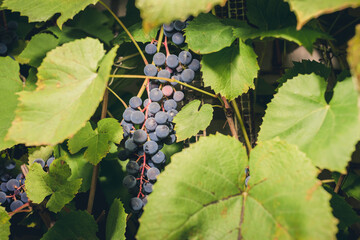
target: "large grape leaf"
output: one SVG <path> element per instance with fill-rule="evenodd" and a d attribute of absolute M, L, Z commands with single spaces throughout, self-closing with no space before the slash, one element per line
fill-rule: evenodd
<path fill-rule="evenodd" d="M 95 4 L 98 0 L 73 0 L 69 1 L 65 0 L 45 0 L 47 1 L 39 0 L 34 0 L 30 1 L 26 0 L 4 0 L 3 6 L 13 11 L 20 12 L 20 14 L 28 17 L 30 22 L 45 21 L 51 18 L 54 14 L 59 13 L 61 14 L 57 21 L 58 26 L 61 28 L 63 24 L 69 19 L 73 18 L 78 12 L 85 9 L 85 7 L 91 4 Z"/>
<path fill-rule="evenodd" d="M 106 223 L 106 239 L 109 240 L 125 240 L 126 220 L 126 214 L 122 203 L 119 199 L 115 199 L 112 204 L 109 211 Z"/>
<path fill-rule="evenodd" d="M 10 234 L 10 217 L 6 211 L 4 207 L 0 207 L 0 239 L 2 240 L 6 240 L 10 239 L 8 238 Z"/>
<path fill-rule="evenodd" d="M 64 214 L 59 220 L 57 220 L 54 226 L 46 232 L 42 238 L 42 240 L 62 240 L 66 239 L 79 240 L 97 240 L 96 232 L 98 231 L 98 226 L 93 217 L 88 212 L 84 211 L 75 211 L 68 213 Z"/>
<path fill-rule="evenodd" d="M 47 52 L 55 48 L 58 44 L 58 39 L 54 37 L 54 36 L 50 34 L 41 33 L 32 37 L 32 38 L 28 43 L 26 47 L 17 58 L 18 61 L 22 64 L 28 64 L 31 66 L 36 67 L 40 66 L 41 63 Z"/>
<path fill-rule="evenodd" d="M 189 1 L 167 0 L 137 0 L 136 3 L 137 8 L 140 9 L 142 20 L 143 18 L 143 25 L 146 31 L 147 31 L 163 23 L 169 23 L 172 21 L 177 19 L 186 20 L 187 17 L 192 16 L 196 16 L 203 12 L 207 12 L 211 10 L 214 6 L 219 4 L 222 5 L 226 3 L 226 0 L 205 0 Z"/>
<path fill-rule="evenodd" d="M 204 81 L 205 86 L 209 86 L 217 93 L 219 93 L 230 100 L 234 99 L 240 95 L 247 92 L 250 88 L 254 88 L 253 80 L 257 75 L 259 68 L 257 61 L 257 57 L 252 47 L 239 40 L 239 45 L 232 45 L 231 47 L 225 48 L 218 52 L 204 55 L 201 62 Z"/>
<path fill-rule="evenodd" d="M 356 142 L 360 139 L 360 127 L 358 118 L 357 99 L 357 95 L 350 78 L 338 83 L 334 89 L 334 95 L 329 104 L 326 103 L 324 95 L 326 90 L 326 83 L 324 79 L 314 74 L 308 75 L 300 75 L 287 82 L 281 87 L 268 107 L 259 135 L 259 140 L 266 140 L 271 139 L 277 136 L 291 143 L 298 145 L 301 150 L 306 153 L 316 166 L 334 171 L 345 172 L 345 168 L 348 162 L 351 158 L 351 153 L 354 151 Z"/>
<path fill-rule="evenodd" d="M 46 205 L 49 210 L 54 212 L 58 212 L 68 203 L 73 199 L 75 195 L 78 191 L 81 185 L 82 179 L 73 179 L 70 181 L 71 172 L 70 168 L 66 162 L 60 159 L 55 159 L 51 165 L 48 173 L 44 171 L 40 164 L 32 164 L 26 177 L 25 185 L 27 190 L 27 194 L 30 200 L 35 203 L 41 203 L 45 197 L 51 195 L 51 196 Z"/>
<path fill-rule="evenodd" d="M 351 7 L 355 8 L 360 6 L 360 0 L 340 0 L 342 1 L 336 0 L 284 0 L 289 3 L 291 10 L 295 12 L 297 19 L 297 28 L 299 29 L 303 27 L 310 19 L 318 17 L 323 14 L 326 14 L 342 10 L 346 8 Z"/>
<path fill-rule="evenodd" d="M 186 42 L 188 43 L 188 47 L 195 52 L 201 54 L 206 54 L 218 51 L 226 47 L 229 47 L 235 39 L 232 32 L 232 27 L 224 24 L 212 14 L 200 14 L 198 17 L 191 21 L 189 25 L 185 28 Z"/>
<path fill-rule="evenodd" d="M 0 106 L 0 150 L 8 148 L 17 143 L 11 140 L 6 140 L 5 137 L 11 124 L 15 117 L 15 110 L 17 106 L 18 102 L 18 96 L 15 94 L 23 89 L 21 81 L 19 75 L 19 67 L 18 63 L 9 57 L 0 57 L 0 91 L 1 95 Z"/>
<path fill-rule="evenodd" d="M 249 188 L 245 191 L 244 181 L 245 177 L 245 169 L 248 165 L 246 150 L 239 141 L 229 136 L 218 134 L 214 136 L 203 137 L 196 143 L 172 157 L 172 162 L 159 177 L 153 192 L 149 197 L 144 213 L 140 221 L 140 227 L 137 239 L 212 239 L 320 239 L 335 239 L 336 221 L 331 215 L 331 209 L 329 205 L 330 195 L 321 188 L 319 182 L 316 178 L 317 171 L 308 158 L 294 146 L 278 140 L 261 143 L 251 152 L 249 165 L 251 174 Z M 161 201 L 161 207 L 157 206 Z"/>
<path fill-rule="evenodd" d="M 8 133 L 7 138 L 29 145 L 43 145 L 48 144 L 53 145 L 63 141 L 77 132 L 94 113 L 99 103 L 102 99 L 107 83 L 113 60 L 116 53 L 116 47 L 111 50 L 108 54 L 104 56 L 103 46 L 98 40 L 87 38 L 65 44 L 49 52 L 38 69 L 38 79 L 36 91 L 24 91 L 19 93 L 20 97 L 20 102 L 16 112 L 16 116 Z"/>
<path fill-rule="evenodd" d="M 141 42 L 144 43 L 152 41 L 156 37 L 158 30 L 156 29 L 152 29 L 150 32 L 146 33 L 145 33 L 141 23 L 137 23 L 128 28 L 128 29 L 131 34 L 137 42 Z M 127 33 L 124 31 L 123 31 L 116 37 L 114 41 L 115 43 L 120 45 L 121 44 L 124 42 L 131 42 L 131 40 Z"/>
<path fill-rule="evenodd" d="M 205 104 L 200 107 L 201 101 L 199 100 L 194 100 L 189 103 L 181 109 L 181 111 L 176 115 L 174 119 L 176 135 L 177 137 L 177 142 L 182 141 L 195 135 L 201 130 L 206 129 L 209 125 L 213 117 L 213 107 L 209 104 Z"/>
<path fill-rule="evenodd" d="M 70 152 L 74 154 L 84 148 L 87 148 L 83 156 L 91 163 L 95 165 L 99 163 L 106 155 L 109 151 L 111 142 L 119 144 L 123 137 L 123 132 L 122 128 L 116 119 L 110 118 L 99 120 L 98 124 L 98 128 L 94 130 L 89 122 L 69 140 L 68 144 Z"/>

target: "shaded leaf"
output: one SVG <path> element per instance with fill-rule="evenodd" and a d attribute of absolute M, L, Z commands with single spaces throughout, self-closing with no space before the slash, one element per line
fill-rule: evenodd
<path fill-rule="evenodd" d="M 38 79 L 36 91 L 24 91 L 19 93 L 20 97 L 20 102 L 17 109 L 16 116 L 8 133 L 8 138 L 29 145 L 54 145 L 62 141 L 76 133 L 94 113 L 99 103 L 102 99 L 106 86 L 114 57 L 116 53 L 116 47 L 111 50 L 105 57 L 102 45 L 98 40 L 87 38 L 65 44 L 49 52 L 38 69 Z"/>
<path fill-rule="evenodd" d="M 42 147 L 30 148 L 29 147 L 29 151 L 28 164 L 31 165 L 33 164 L 34 160 L 39 158 L 44 160 L 45 161 L 50 158 L 53 154 L 54 148 L 53 146 L 40 146 Z"/>
<path fill-rule="evenodd" d="M 356 143 L 360 137 L 360 129 L 358 117 L 357 100 L 356 93 L 349 78 L 337 84 L 334 89 L 334 96 L 328 105 L 325 100 L 326 83 L 324 79 L 314 74 L 309 75 L 300 75 L 285 83 L 268 106 L 259 135 L 259 140 L 266 140 L 271 139 L 277 136 L 291 143 L 295 144 L 312 159 L 314 165 L 334 171 L 345 172 L 345 168 L 355 148 Z"/>
<path fill-rule="evenodd" d="M 81 240 L 85 239 L 88 240 L 94 240 L 98 239 L 95 233 L 98 231 L 98 227 L 94 219 L 88 212 L 84 211 L 74 211 L 66 214 L 58 220 L 56 221 L 55 225 L 46 232 L 42 238 L 42 240 L 62 240 L 66 239 Z"/>
<path fill-rule="evenodd" d="M 16 144 L 16 141 L 8 140 L 4 139 L 11 125 L 11 123 L 15 117 L 15 110 L 17 106 L 18 102 L 18 97 L 16 93 L 22 90 L 22 83 L 19 77 L 19 67 L 18 63 L 9 57 L 0 57 L 0 91 L 1 95 L 0 110 L 0 150 L 8 148 Z"/>
<path fill-rule="evenodd" d="M 43 170 L 40 164 L 32 164 L 27 175 L 25 183 L 29 199 L 35 203 L 41 203 L 46 196 L 52 195 L 46 205 L 49 210 L 54 212 L 58 212 L 68 203 L 73 199 L 75 195 L 78 191 L 81 185 L 82 179 L 73 179 L 69 182 L 69 178 L 71 175 L 71 171 L 67 163 L 60 159 L 56 159 L 50 166 L 48 173 Z"/>
<path fill-rule="evenodd" d="M 141 23 L 137 23 L 128 28 L 128 29 L 131 34 L 137 42 L 141 42 L 143 43 L 150 42 L 156 37 L 158 30 L 156 29 L 152 29 L 149 33 L 145 33 L 142 27 L 142 25 Z M 115 38 L 114 43 L 119 44 L 119 45 L 125 42 L 131 42 L 131 40 L 125 31 L 123 31 Z"/>
<path fill-rule="evenodd" d="M 0 207 L 0 239 L 5 240 L 9 239 L 10 231 L 10 217 L 4 207 Z"/>
<path fill-rule="evenodd" d="M 210 86 L 217 94 L 219 93 L 227 98 L 227 99 L 232 100 L 249 90 L 249 88 L 254 88 L 253 80 L 257 75 L 259 68 L 257 61 L 257 57 L 252 47 L 240 41 L 238 46 L 234 45 L 230 47 L 222 49 L 221 51 L 203 56 L 201 63 L 202 65 L 203 78 L 205 86 Z"/>
<path fill-rule="evenodd" d="M 106 223 L 106 239 L 109 240 L 125 240 L 126 220 L 126 214 L 122 203 L 119 199 L 115 199 L 112 204 L 109 211 Z"/>
<path fill-rule="evenodd" d="M 181 109 L 181 110 L 175 117 L 173 122 L 175 123 L 175 129 L 178 142 L 182 141 L 195 135 L 200 131 L 205 129 L 209 126 L 213 116 L 213 107 L 209 104 L 203 104 L 200 109 L 201 100 L 193 100 Z"/>
<path fill-rule="evenodd" d="M 360 201 L 360 176 L 354 172 L 350 170 L 346 175 L 343 180 L 341 186 L 341 190 L 345 192 L 348 197 L 352 197 Z M 335 176 L 337 182 L 340 176 L 341 175 L 336 173 Z"/>
<path fill-rule="evenodd" d="M 123 137 L 123 132 L 122 128 L 116 119 L 110 118 L 99 120 L 97 129 L 93 130 L 89 121 L 84 128 L 81 129 L 68 141 L 69 151 L 74 154 L 84 148 L 87 148 L 83 156 L 91 163 L 95 165 L 99 163 L 106 155 L 109 151 L 111 142 L 119 144 Z"/>

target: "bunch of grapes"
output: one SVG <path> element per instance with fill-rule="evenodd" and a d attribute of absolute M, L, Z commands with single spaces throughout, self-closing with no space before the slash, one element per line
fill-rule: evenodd
<path fill-rule="evenodd" d="M 127 175 L 123 180 L 123 184 L 133 196 L 130 201 L 131 207 L 134 211 L 140 211 L 147 201 L 147 195 L 151 193 L 155 182 L 160 172 L 165 166 L 166 156 L 161 150 L 165 144 L 170 145 L 176 142 L 173 119 L 178 112 L 178 105 L 184 98 L 184 93 L 176 88 L 177 82 L 169 82 L 165 80 L 151 80 L 147 87 L 148 99 L 143 100 L 138 97 L 132 97 L 129 102 L 130 107 L 125 110 L 123 114 L 123 120 L 120 124 L 123 126 L 125 142 L 125 149 L 119 152 L 120 161 L 130 159 L 126 167 Z M 146 53 L 153 55 L 153 63 L 145 66 L 144 71 L 145 75 L 150 76 L 154 76 L 171 79 L 175 79 L 181 82 L 189 83 L 193 81 L 195 74 L 200 68 L 200 63 L 197 59 L 193 59 L 192 54 L 187 51 L 183 51 L 176 55 L 168 53 L 166 57 L 162 52 L 157 52 L 156 45 L 150 42 L 145 49 Z"/>
<path fill-rule="evenodd" d="M 184 34 L 184 30 L 188 24 L 188 21 L 190 21 L 190 19 L 185 20 L 187 21 L 179 21 L 179 20 L 171 22 L 170 24 L 163 24 L 164 34 L 166 37 L 171 38 L 172 42 L 177 45 L 180 45 L 184 43 L 185 39 Z"/>
<path fill-rule="evenodd" d="M 4 56 L 8 54 L 7 53 L 10 47 L 18 38 L 16 31 L 18 27 L 18 26 L 17 22 L 13 21 L 9 21 L 5 27 L 0 26 L 0 56 Z"/>

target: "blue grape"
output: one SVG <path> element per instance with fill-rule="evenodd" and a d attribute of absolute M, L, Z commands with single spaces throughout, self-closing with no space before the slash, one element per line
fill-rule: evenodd
<path fill-rule="evenodd" d="M 147 76 L 156 76 L 158 71 L 156 66 L 155 66 L 152 64 L 147 64 L 144 68 L 144 74 Z"/>
<path fill-rule="evenodd" d="M 149 103 L 149 99 L 147 99 L 149 98 L 145 99 L 143 103 L 143 107 L 147 107 L 147 106 Z"/>
<path fill-rule="evenodd" d="M 131 203 L 131 207 L 134 211 L 138 211 L 139 210 L 143 207 L 144 203 L 143 202 L 140 198 L 134 197 L 135 198 L 131 198 L 130 203 Z"/>
<path fill-rule="evenodd" d="M 158 151 L 156 154 L 151 157 L 151 159 L 154 163 L 159 164 L 164 162 L 165 160 L 165 155 L 162 151 Z"/>
<path fill-rule="evenodd" d="M 24 204 L 23 202 L 19 200 L 17 200 L 13 201 L 10 205 L 11 212 L 12 211 L 14 211 L 20 207 Z"/>
<path fill-rule="evenodd" d="M 155 44 L 150 43 L 146 45 L 145 48 L 145 52 L 150 55 L 152 55 L 156 53 L 157 52 L 157 48 Z"/>
<path fill-rule="evenodd" d="M 149 135 L 150 140 L 155 141 L 159 141 L 160 140 L 157 136 L 155 132 L 150 132 Z"/>
<path fill-rule="evenodd" d="M 188 68 L 194 71 L 195 72 L 199 70 L 200 68 L 200 64 L 199 60 L 195 59 L 191 60 L 193 61 L 188 65 Z"/>
<path fill-rule="evenodd" d="M 162 92 L 159 88 L 155 88 L 151 90 L 150 93 L 150 97 L 151 101 L 157 102 L 159 101 L 163 98 L 163 94 Z"/>
<path fill-rule="evenodd" d="M 8 50 L 7 46 L 6 45 L 6 44 L 0 42 L 0 55 L 2 55 L 6 54 L 6 53 Z"/>
<path fill-rule="evenodd" d="M 172 79 L 176 79 L 176 80 L 180 81 L 180 75 L 174 75 L 173 74 Z M 176 86 L 178 83 L 174 81 L 175 82 L 171 82 L 169 83 L 173 86 Z"/>
<path fill-rule="evenodd" d="M 143 145 L 143 149 L 146 154 L 150 154 L 151 155 L 155 154 L 158 150 L 158 144 L 154 141 L 148 141 Z"/>
<path fill-rule="evenodd" d="M 170 131 L 169 127 L 165 125 L 158 125 L 155 130 L 156 134 L 158 138 L 163 139 L 165 138 L 169 135 Z"/>
<path fill-rule="evenodd" d="M 5 163 L 5 167 L 7 170 L 11 170 L 15 168 L 16 164 L 14 161 L 8 161 Z"/>
<path fill-rule="evenodd" d="M 161 107 L 160 106 L 157 102 L 153 102 L 151 103 L 150 103 L 148 107 L 148 111 L 153 114 L 156 114 L 159 110 L 160 112 Z"/>
<path fill-rule="evenodd" d="M 149 169 L 148 168 L 146 175 L 149 180 L 156 180 L 158 175 L 160 174 L 160 170 L 158 168 L 154 167 L 153 167 Z"/>
<path fill-rule="evenodd" d="M 174 117 L 177 115 L 178 111 L 174 109 L 172 109 L 167 112 L 168 116 L 168 120 L 171 122 L 172 122 Z"/>
<path fill-rule="evenodd" d="M 50 157 L 47 161 L 46 163 L 49 168 L 50 166 L 55 159 L 55 157 Z"/>
<path fill-rule="evenodd" d="M 171 38 L 175 32 L 174 31 L 168 32 L 170 31 L 165 31 L 164 29 L 164 35 L 169 38 Z"/>
<path fill-rule="evenodd" d="M 136 186 L 137 182 L 136 178 L 132 175 L 126 175 L 128 176 L 124 177 L 123 181 L 123 185 L 127 188 L 130 189 Z"/>
<path fill-rule="evenodd" d="M 136 96 L 135 96 L 131 98 L 129 102 L 130 107 L 134 109 L 136 109 L 142 105 L 142 101 L 141 98 L 140 98 Z"/>
<path fill-rule="evenodd" d="M 172 22 L 169 24 L 163 24 L 163 27 L 165 31 L 170 32 L 174 30 L 174 23 Z"/>
<path fill-rule="evenodd" d="M 174 25 L 174 27 L 177 31 L 181 31 L 186 27 L 186 23 L 178 20 L 176 21 L 175 21 L 173 25 Z"/>
<path fill-rule="evenodd" d="M 6 183 L 4 182 L 5 183 L 1 183 L 1 191 L 5 192 L 9 191 L 8 190 L 6 186 Z"/>
<path fill-rule="evenodd" d="M 6 173 L 4 174 L 2 174 L 0 178 L 1 181 L 6 182 L 10 179 L 10 175 Z"/>
<path fill-rule="evenodd" d="M 143 202 L 144 207 L 147 203 L 148 202 L 147 195 L 145 195 L 145 197 L 141 199 Z"/>
<path fill-rule="evenodd" d="M 39 158 L 38 158 L 34 160 L 33 163 L 37 163 L 41 165 L 42 169 L 45 165 L 45 161 L 43 159 Z"/>
<path fill-rule="evenodd" d="M 129 138 L 131 139 L 127 139 L 125 142 L 125 149 L 129 150 L 131 152 L 135 152 L 138 146 L 137 145 L 133 140 L 134 139 Z"/>
<path fill-rule="evenodd" d="M 139 172 L 140 168 L 137 162 L 135 161 L 129 161 L 126 166 L 126 171 L 131 174 L 135 174 Z"/>
<path fill-rule="evenodd" d="M 147 138 L 147 135 L 145 131 L 140 129 L 139 129 L 135 131 L 133 135 L 133 141 L 138 144 L 142 144 L 146 142 Z"/>
<path fill-rule="evenodd" d="M 164 108 L 166 111 L 170 111 L 171 109 L 175 109 L 177 108 L 177 104 L 175 100 L 171 99 L 167 100 L 164 102 Z"/>
<path fill-rule="evenodd" d="M 130 151 L 127 149 L 125 149 L 118 152 L 118 158 L 122 161 L 124 161 L 128 159 L 130 155 Z"/>
<path fill-rule="evenodd" d="M 170 72 L 167 70 L 162 70 L 158 72 L 157 77 L 166 78 L 170 78 Z M 158 80 L 162 83 L 166 83 L 168 81 L 161 79 Z"/>
<path fill-rule="evenodd" d="M 153 57 L 153 61 L 156 66 L 161 66 L 165 64 L 166 58 L 165 54 L 161 52 L 156 53 Z"/>
<path fill-rule="evenodd" d="M 189 83 L 193 81 L 191 80 L 193 80 L 195 76 L 195 72 L 193 70 L 189 69 L 185 69 L 181 74 L 180 78 L 181 80 L 182 81 L 186 83 Z"/>
<path fill-rule="evenodd" d="M 149 182 L 147 182 L 143 184 L 143 188 L 145 192 L 149 194 L 150 193 L 153 191 L 153 184 Z"/>
<path fill-rule="evenodd" d="M 8 29 L 11 30 L 16 30 L 18 27 L 18 23 L 15 21 L 9 21 L 7 24 Z"/>
<path fill-rule="evenodd" d="M 7 196 L 4 192 L 0 192 L 0 204 L 1 204 L 5 203 L 7 199 L 6 196 Z"/>
<path fill-rule="evenodd" d="M 159 142 L 158 145 L 158 150 L 161 150 L 163 148 L 164 144 L 161 142 Z"/>
<path fill-rule="evenodd" d="M 131 120 L 131 115 L 135 110 L 131 108 L 127 108 L 123 113 L 123 115 L 122 115 L 124 120 L 128 122 L 132 121 Z"/>
<path fill-rule="evenodd" d="M 180 44 L 184 43 L 184 37 L 182 33 L 178 32 L 174 34 L 173 33 L 172 40 L 174 43 L 174 44 L 178 45 L 182 45 Z"/>
<path fill-rule="evenodd" d="M 29 202 L 28 201 L 28 198 L 26 192 L 22 192 L 24 193 L 20 193 L 20 197 L 22 202 L 25 203 Z"/>
<path fill-rule="evenodd" d="M 15 189 L 17 189 L 20 185 L 19 181 L 15 179 L 10 179 L 6 184 L 7 189 L 11 191 L 15 191 Z"/>
<path fill-rule="evenodd" d="M 181 91 L 176 91 L 173 95 L 173 99 L 177 102 L 179 102 L 183 100 L 184 98 L 184 93 Z"/>
<path fill-rule="evenodd" d="M 170 54 L 172 55 L 169 55 L 166 59 L 166 65 L 171 68 L 175 68 L 177 67 L 179 63 L 178 58 L 176 55 Z"/>
<path fill-rule="evenodd" d="M 124 125 L 123 128 L 123 135 L 125 138 L 129 136 L 130 134 L 131 129 L 130 128 L 128 125 Z"/>
<path fill-rule="evenodd" d="M 165 144 L 170 145 L 176 142 L 176 135 L 174 134 L 170 134 L 164 141 Z"/>
<path fill-rule="evenodd" d="M 181 53 L 180 51 L 178 58 L 181 63 L 185 65 L 186 65 L 190 64 L 192 60 L 192 56 L 190 52 L 186 51 L 182 51 Z"/>
<path fill-rule="evenodd" d="M 156 123 L 159 124 L 165 124 L 167 122 L 168 118 L 168 114 L 162 111 L 158 111 L 160 112 L 156 113 L 155 118 Z"/>
<path fill-rule="evenodd" d="M 145 118 L 144 114 L 140 111 L 134 111 L 131 115 L 131 122 L 135 124 L 142 124 L 144 122 Z"/>
<path fill-rule="evenodd" d="M 154 131 L 155 130 L 157 126 L 157 122 L 156 122 L 155 118 L 149 117 L 151 118 L 149 118 L 145 121 L 145 125 L 146 129 L 150 131 Z"/>

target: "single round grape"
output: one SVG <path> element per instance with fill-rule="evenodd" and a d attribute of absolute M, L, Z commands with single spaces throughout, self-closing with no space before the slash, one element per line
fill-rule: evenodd
<path fill-rule="evenodd" d="M 4 175 L 3 173 L 0 177 L 0 180 L 4 182 L 6 182 L 10 179 L 10 175 L 6 173 Z"/>
<path fill-rule="evenodd" d="M 155 118 L 156 123 L 159 124 L 165 124 L 168 120 L 168 114 L 162 111 L 158 111 L 160 112 L 156 113 Z"/>
<path fill-rule="evenodd" d="M 170 72 L 167 70 L 162 70 L 158 72 L 157 77 L 166 78 L 168 78 L 169 80 L 170 76 Z M 162 83 L 166 83 L 168 81 L 161 79 L 158 80 Z"/>
<path fill-rule="evenodd" d="M 11 170 L 15 168 L 16 164 L 15 162 L 10 160 L 11 161 L 7 161 L 5 164 L 5 167 L 7 170 Z"/>
<path fill-rule="evenodd" d="M 55 157 L 50 157 L 47 161 L 46 163 L 49 168 L 50 166 L 55 159 Z"/>
<path fill-rule="evenodd" d="M 178 32 L 174 34 L 173 33 L 172 40 L 174 43 L 174 44 L 178 45 L 182 45 L 180 44 L 184 43 L 184 37 L 182 33 Z"/>
<path fill-rule="evenodd" d="M 11 30 L 16 30 L 18 27 L 18 23 L 15 21 L 9 21 L 7 24 L 8 29 Z"/>
<path fill-rule="evenodd" d="M 150 97 L 151 101 L 157 102 L 159 101 L 163 98 L 163 94 L 162 92 L 159 88 L 155 88 L 151 90 L 150 93 Z"/>
<path fill-rule="evenodd" d="M 173 74 L 172 79 L 176 79 L 176 80 L 180 81 L 180 75 L 174 75 Z M 177 82 L 173 81 L 175 82 L 171 82 L 169 83 L 173 86 L 175 86 L 179 83 Z"/>
<path fill-rule="evenodd" d="M 145 125 L 146 129 L 150 131 L 154 131 L 155 130 L 157 126 L 157 122 L 156 122 L 155 118 L 149 117 L 151 118 L 149 118 L 145 121 Z"/>
<path fill-rule="evenodd" d="M 175 143 L 176 141 L 176 135 L 174 134 L 170 134 L 165 140 L 164 138 L 164 143 L 168 145 L 171 145 Z"/>
<path fill-rule="evenodd" d="M 178 111 L 174 109 L 172 109 L 167 112 L 168 116 L 168 121 L 171 122 L 172 122 L 174 117 L 177 115 Z"/>
<path fill-rule="evenodd" d="M 7 199 L 6 196 L 7 196 L 4 192 L 0 192 L 0 204 L 1 204 L 5 203 Z"/>
<path fill-rule="evenodd" d="M 195 72 L 199 70 L 200 68 L 200 64 L 199 60 L 195 59 L 191 60 L 193 61 L 188 65 L 188 68 L 194 71 Z"/>
<path fill-rule="evenodd" d="M 147 182 L 143 184 L 143 188 L 146 193 L 151 193 L 153 190 L 153 184 L 149 182 Z"/>
<path fill-rule="evenodd" d="M 156 134 L 158 138 L 163 139 L 167 137 L 169 135 L 170 131 L 169 127 L 166 125 L 158 125 L 155 130 Z"/>
<path fill-rule="evenodd" d="M 181 91 L 176 91 L 173 95 L 173 100 L 176 100 L 174 101 L 179 102 L 183 100 L 184 98 L 184 93 Z"/>
<path fill-rule="evenodd" d="M 131 208 L 135 211 L 141 210 L 141 208 L 142 208 L 144 204 L 142 200 L 140 198 L 134 197 L 135 198 L 131 198 L 130 202 L 131 204 Z"/>
<path fill-rule="evenodd" d="M 15 191 L 15 189 L 17 189 L 20 185 L 19 181 L 15 179 L 10 179 L 6 184 L 7 189 L 11 191 Z"/>
<path fill-rule="evenodd" d="M 153 167 L 149 169 L 148 168 L 146 175 L 149 180 L 156 180 L 158 175 L 160 174 L 160 170 L 158 168 L 154 167 Z"/>
<path fill-rule="evenodd" d="M 125 149 L 129 150 L 131 152 L 135 152 L 138 146 L 137 145 L 133 140 L 134 139 L 129 138 L 131 139 L 127 139 L 125 142 Z"/>
<path fill-rule="evenodd" d="M 123 184 L 126 188 L 130 189 L 136 186 L 137 182 L 136 178 L 132 175 L 129 175 L 125 176 L 123 180 Z"/>
<path fill-rule="evenodd" d="M 5 192 L 9 191 L 8 190 L 6 186 L 6 183 L 4 182 L 2 183 L 1 184 L 1 188 L 0 186 L 1 191 Z"/>
<path fill-rule="evenodd" d="M 135 161 L 129 161 L 126 166 L 126 171 L 131 174 L 135 174 L 139 172 L 140 168 L 137 162 Z"/>
<path fill-rule="evenodd" d="M 118 152 L 118 158 L 122 161 L 124 161 L 128 159 L 130 155 L 130 151 L 127 149 L 125 149 Z"/>
<path fill-rule="evenodd" d="M 23 202 L 19 200 L 17 200 L 13 201 L 10 205 L 11 212 L 12 211 L 14 211 L 19 208 L 24 204 Z"/>
<path fill-rule="evenodd" d="M 157 52 L 157 48 L 155 44 L 150 43 L 146 45 L 145 48 L 145 52 L 150 55 L 152 55 L 156 53 Z"/>
<path fill-rule="evenodd" d="M 22 202 L 25 203 L 29 202 L 28 201 L 28 198 L 26 192 L 22 192 L 24 193 L 20 193 L 20 197 Z"/>
<path fill-rule="evenodd" d="M 181 81 L 186 82 L 184 83 L 189 83 L 193 81 L 191 80 L 193 80 L 195 76 L 195 72 L 193 70 L 189 69 L 185 69 L 181 74 Z"/>
<path fill-rule="evenodd" d="M 143 101 L 143 106 L 144 108 L 147 107 L 148 103 L 149 105 L 149 99 L 148 98 Z"/>
<path fill-rule="evenodd" d="M 161 142 L 159 142 L 158 145 L 158 150 L 161 150 L 163 148 L 164 144 Z"/>
<path fill-rule="evenodd" d="M 166 97 L 170 97 L 173 93 L 173 88 L 169 85 L 167 85 L 163 87 L 162 90 L 163 95 L 168 96 Z"/>
<path fill-rule="evenodd" d="M 156 132 L 150 132 L 149 135 L 150 140 L 154 141 L 158 141 L 161 140 L 157 137 Z"/>
<path fill-rule="evenodd" d="M 134 111 L 133 113 L 132 111 L 131 118 L 131 122 L 135 124 L 142 124 L 144 122 L 145 118 L 144 113 L 143 113 L 140 111 Z"/>
<path fill-rule="evenodd" d="M 140 98 L 136 96 L 132 97 L 129 101 L 129 104 L 131 108 L 136 109 L 142 105 L 142 101 L 141 98 Z"/>
<path fill-rule="evenodd" d="M 138 144 L 142 144 L 146 142 L 147 138 L 147 135 L 145 131 L 140 129 L 139 129 L 135 131 L 133 135 L 133 141 Z"/>
<path fill-rule="evenodd" d="M 163 24 L 163 29 L 166 31 L 170 32 L 174 30 L 174 22 L 169 23 L 171 24 Z"/>
<path fill-rule="evenodd" d="M 167 31 L 164 30 L 164 34 L 166 37 L 171 38 L 175 32 L 176 31 L 169 31 L 171 32 Z"/>
<path fill-rule="evenodd" d="M 175 109 L 177 108 L 177 104 L 175 100 L 171 99 L 167 100 L 164 102 L 164 108 L 166 111 L 170 111 L 171 109 Z"/>
<path fill-rule="evenodd" d="M 6 53 L 8 50 L 7 46 L 5 46 L 7 45 L 1 42 L 0 43 L 0 55 L 2 55 L 6 54 Z"/>
<path fill-rule="evenodd" d="M 131 120 L 131 115 L 135 110 L 131 108 L 127 108 L 123 113 L 123 115 L 122 115 L 124 120 L 128 122 L 132 121 Z"/>
<path fill-rule="evenodd" d="M 147 64 L 144 68 L 144 74 L 147 76 L 156 76 L 158 71 L 156 66 L 155 66 L 152 64 Z"/>
<path fill-rule="evenodd" d="M 175 21 L 173 25 L 174 25 L 174 27 L 177 31 L 181 31 L 186 27 L 186 23 L 178 20 L 176 21 Z"/>
<path fill-rule="evenodd" d="M 166 58 L 166 65 L 170 68 L 175 68 L 177 67 L 179 63 L 178 58 L 176 55 L 172 54 L 170 55 Z"/>
<path fill-rule="evenodd" d="M 153 57 L 153 61 L 156 66 L 161 66 L 165 64 L 166 58 L 165 54 L 161 52 L 156 53 Z"/>
<path fill-rule="evenodd" d="M 159 110 L 160 112 L 161 107 L 160 107 L 159 103 L 155 102 L 151 102 L 153 103 L 150 103 L 148 107 L 148 111 L 153 114 L 156 114 Z"/>
<path fill-rule="evenodd" d="M 154 163 L 159 164 L 164 162 L 165 160 L 165 155 L 162 151 L 158 151 L 156 154 L 151 157 L 151 159 Z"/>
<path fill-rule="evenodd" d="M 42 169 L 45 165 L 45 161 L 43 159 L 39 158 L 38 158 L 34 160 L 33 163 L 37 163 L 41 165 Z"/>
<path fill-rule="evenodd" d="M 182 51 L 181 53 L 180 51 L 178 58 L 181 63 L 185 65 L 186 65 L 190 64 L 192 60 L 192 56 L 190 52 L 186 51 Z"/>
<path fill-rule="evenodd" d="M 154 141 L 147 141 L 143 146 L 143 150 L 144 150 L 146 154 L 150 154 L 151 155 L 155 154 L 158 150 L 158 144 Z"/>

